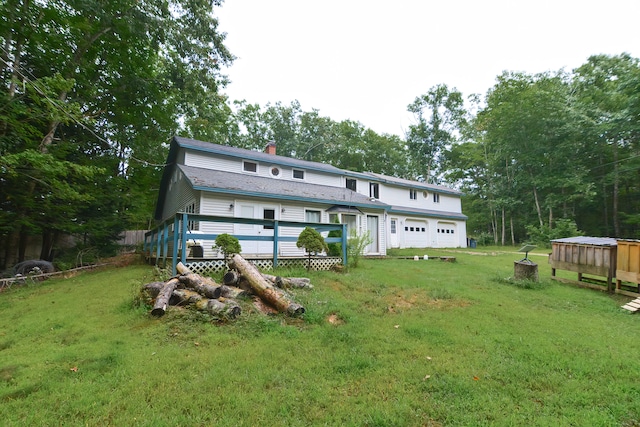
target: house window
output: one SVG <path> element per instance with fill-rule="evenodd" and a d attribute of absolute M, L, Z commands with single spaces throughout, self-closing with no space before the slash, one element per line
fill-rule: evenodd
<path fill-rule="evenodd" d="M 414 231 L 414 227 L 410 227 L 410 231 Z"/>
<path fill-rule="evenodd" d="M 265 208 L 264 210 L 263 208 L 263 219 L 268 220 L 275 220 L 275 210 L 273 209 L 269 209 Z M 274 226 L 266 225 L 265 224 L 264 229 L 274 229 Z"/>
<path fill-rule="evenodd" d="M 293 178 L 298 179 L 303 179 L 305 178 L 305 174 L 303 170 L 293 169 Z"/>
<path fill-rule="evenodd" d="M 279 168 L 275 166 L 273 166 L 270 168 L 270 172 L 271 176 L 276 177 L 280 177 L 281 172 Z"/>
<path fill-rule="evenodd" d="M 409 190 L 410 194 L 410 199 L 412 200 L 416 200 L 417 198 L 417 191 L 415 189 L 411 189 Z"/>
<path fill-rule="evenodd" d="M 192 203 L 186 206 L 184 212 L 188 214 L 193 214 L 198 213 L 197 210 L 196 204 L 197 203 L 193 202 Z M 187 226 L 189 231 L 195 231 L 199 230 L 199 222 L 190 220 L 187 221 Z"/>
<path fill-rule="evenodd" d="M 421 230 L 423 232 L 425 232 L 425 228 L 423 226 Z"/>
<path fill-rule="evenodd" d="M 390 223 L 390 232 L 391 234 L 395 234 L 397 233 L 396 226 L 396 220 L 394 219 L 392 219 Z"/>
<path fill-rule="evenodd" d="M 253 172 L 253 173 L 257 172 L 257 163 L 253 162 L 245 161 L 243 163 L 243 170 L 247 172 Z"/>
<path fill-rule="evenodd" d="M 433 202 L 435 203 L 439 203 L 440 201 L 440 194 L 436 193 L 433 193 Z"/>
<path fill-rule="evenodd" d="M 321 222 L 321 213 L 320 211 L 310 210 L 306 210 L 305 212 L 306 222 L 314 222 L 318 223 Z"/>
<path fill-rule="evenodd" d="M 370 197 L 377 199 L 379 199 L 379 184 L 377 183 L 370 183 Z"/>
<path fill-rule="evenodd" d="M 405 226 L 405 231 L 409 231 L 409 227 L 407 226 Z"/>
<path fill-rule="evenodd" d="M 347 178 L 346 181 L 346 188 L 351 190 L 353 191 L 357 191 L 356 188 L 356 179 Z"/>

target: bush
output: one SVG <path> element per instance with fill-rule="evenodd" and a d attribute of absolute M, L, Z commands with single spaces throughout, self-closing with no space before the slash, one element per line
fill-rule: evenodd
<path fill-rule="evenodd" d="M 241 246 L 238 239 L 235 237 L 226 233 L 224 233 L 217 236 L 215 240 L 215 244 L 211 249 L 222 251 L 225 260 L 233 254 L 240 254 L 241 250 Z"/>
<path fill-rule="evenodd" d="M 349 237 L 347 241 L 347 251 L 348 265 L 351 267 L 357 267 L 360 259 L 364 250 L 372 241 L 369 230 L 365 233 L 358 235 L 356 229 L 351 229 L 349 233 Z"/>
<path fill-rule="evenodd" d="M 327 252 L 329 256 L 342 256 L 342 243 L 329 243 L 328 246 L 328 252 Z M 328 233 L 328 237 L 342 237 L 342 230 L 333 230 Z M 340 221 L 336 218 L 333 222 L 340 225 Z"/>
<path fill-rule="evenodd" d="M 311 263 L 311 257 L 312 253 L 316 254 L 323 251 L 328 251 L 327 245 L 324 239 L 320 233 L 316 230 L 310 227 L 305 227 L 305 229 L 301 232 L 299 236 L 296 244 L 298 248 L 304 248 L 308 254 L 308 262 L 307 269 L 310 269 Z"/>

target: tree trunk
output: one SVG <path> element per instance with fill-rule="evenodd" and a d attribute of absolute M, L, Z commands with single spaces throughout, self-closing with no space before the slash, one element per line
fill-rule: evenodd
<path fill-rule="evenodd" d="M 539 201 L 536 187 L 534 185 L 533 190 L 533 192 L 536 209 L 538 216 L 540 227 L 543 227 L 544 224 L 543 221 L 541 209 Z"/>
<path fill-rule="evenodd" d="M 220 301 L 216 299 L 211 299 L 204 297 L 197 292 L 184 289 L 174 289 L 173 294 L 176 300 L 176 305 L 188 304 L 194 307 L 199 311 L 203 311 L 216 316 L 220 316 L 229 319 L 233 319 L 241 314 L 241 308 L 234 301 L 230 300 Z"/>
<path fill-rule="evenodd" d="M 171 298 L 172 294 L 179 282 L 178 278 L 173 278 L 166 282 L 156 298 L 154 306 L 151 312 L 152 315 L 160 317 L 164 315 L 169 304 L 169 299 Z"/>
<path fill-rule="evenodd" d="M 265 273 L 261 273 L 263 277 L 278 287 L 283 289 L 298 288 L 302 288 L 311 289 L 314 287 L 310 282 L 310 278 L 283 277 L 270 275 Z"/>
<path fill-rule="evenodd" d="M 538 265 L 535 263 L 523 261 L 514 261 L 514 278 L 517 280 L 529 280 L 537 282 L 539 281 L 538 270 Z"/>
<path fill-rule="evenodd" d="M 249 293 L 245 290 L 234 286 L 222 285 L 221 287 L 220 285 L 221 293 L 221 297 L 225 298 L 229 298 L 233 299 L 242 297 L 246 297 Z"/>
<path fill-rule="evenodd" d="M 221 293 L 220 286 L 210 279 L 191 272 L 185 265 L 180 262 L 176 265 L 176 269 L 181 275 L 179 278 L 180 282 L 185 286 L 194 290 L 206 297 L 215 299 L 220 297 Z"/>
<path fill-rule="evenodd" d="M 501 233 L 502 231 L 501 242 L 502 246 L 504 246 L 506 242 L 506 224 L 505 209 L 506 208 L 502 207 L 501 218 Z"/>
<path fill-rule="evenodd" d="M 511 213 L 510 218 L 510 222 L 511 240 L 512 246 L 515 246 L 515 242 L 514 227 L 513 216 Z"/>
<path fill-rule="evenodd" d="M 290 300 L 273 286 L 270 282 L 265 279 L 257 269 L 257 268 L 245 260 L 240 255 L 235 254 L 229 262 L 230 266 L 238 271 L 249 283 L 254 293 L 267 303 L 271 305 L 279 311 L 293 316 L 298 315 L 302 315 L 305 311 L 304 307 L 299 304 L 295 303 Z"/>

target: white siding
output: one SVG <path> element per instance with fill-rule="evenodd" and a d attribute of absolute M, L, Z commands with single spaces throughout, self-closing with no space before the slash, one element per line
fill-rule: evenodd
<path fill-rule="evenodd" d="M 439 198 L 439 202 L 434 202 L 434 191 L 415 188 L 416 192 L 416 199 L 410 199 L 410 188 L 406 187 L 389 186 L 381 184 L 380 189 L 380 201 L 391 205 L 421 209 L 436 210 L 446 212 L 461 212 L 461 204 L 458 196 L 435 192 Z"/>

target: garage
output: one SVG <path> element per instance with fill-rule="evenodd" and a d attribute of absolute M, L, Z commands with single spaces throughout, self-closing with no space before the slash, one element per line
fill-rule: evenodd
<path fill-rule="evenodd" d="M 405 220 L 404 233 L 404 239 L 405 247 L 423 248 L 428 247 L 428 226 L 426 221 L 412 220 Z"/>
<path fill-rule="evenodd" d="M 436 232 L 437 240 L 438 247 L 455 247 L 459 246 L 457 242 L 456 224 L 452 223 L 439 221 L 437 224 L 437 228 Z"/>

